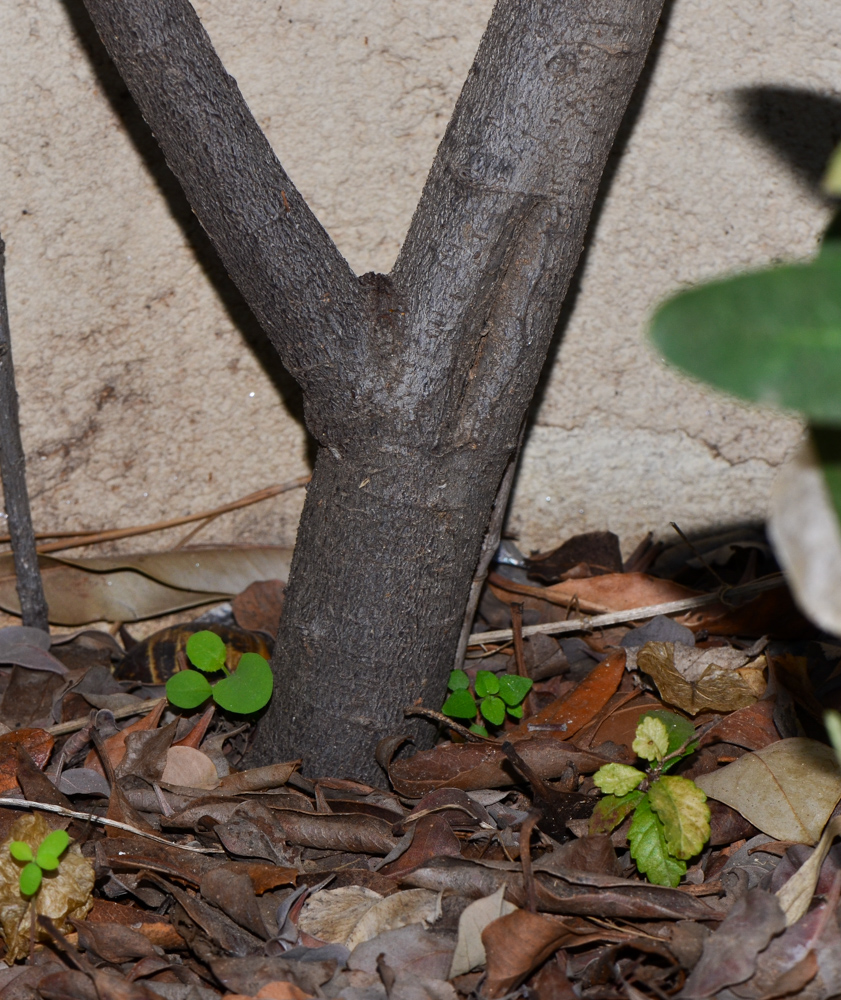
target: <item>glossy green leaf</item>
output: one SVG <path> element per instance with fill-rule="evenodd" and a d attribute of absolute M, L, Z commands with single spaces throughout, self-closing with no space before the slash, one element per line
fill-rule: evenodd
<path fill-rule="evenodd" d="M 208 630 L 202 630 L 191 635 L 186 644 L 186 654 L 189 660 L 196 668 L 205 672 L 216 672 L 224 666 L 227 655 L 227 649 L 222 639 L 215 633 Z"/>
<path fill-rule="evenodd" d="M 470 679 L 466 672 L 460 669 L 451 671 L 448 683 L 448 690 L 452 691 L 467 690 L 470 684 Z"/>
<path fill-rule="evenodd" d="M 643 874 L 654 884 L 676 887 L 686 871 L 686 862 L 673 857 L 668 850 L 662 824 L 651 807 L 649 799 L 647 795 L 642 798 L 637 806 L 629 829 L 628 838 L 631 855 L 635 861 L 639 870 Z"/>
<path fill-rule="evenodd" d="M 480 704 L 481 715 L 493 725 L 498 726 L 504 722 L 506 709 L 505 704 L 499 697 L 493 695 L 484 698 Z"/>
<path fill-rule="evenodd" d="M 524 677 L 514 674 L 503 674 L 499 679 L 499 695 L 508 706 L 517 706 L 523 701 L 533 686 L 533 681 L 529 678 Z"/>
<path fill-rule="evenodd" d="M 589 834 L 594 835 L 604 833 L 609 833 L 622 823 L 644 796 L 643 792 L 636 790 L 622 796 L 606 795 L 597 802 L 590 819 Z"/>
<path fill-rule="evenodd" d="M 469 731 L 478 735 L 485 737 L 489 736 L 488 730 L 483 726 L 479 724 L 475 723 L 469 727 Z"/>
<path fill-rule="evenodd" d="M 42 879 L 42 870 L 34 861 L 27 864 L 20 873 L 19 884 L 21 894 L 28 896 L 34 895 L 40 887 Z"/>
<path fill-rule="evenodd" d="M 442 713 L 452 718 L 463 719 L 471 719 L 475 717 L 477 713 L 477 707 L 474 699 L 470 692 L 465 690 L 457 690 L 451 694 L 445 702 L 442 708 Z"/>
<path fill-rule="evenodd" d="M 166 684 L 166 695 L 170 702 L 178 708 L 189 709 L 197 707 L 209 698 L 212 693 L 211 685 L 203 675 L 194 670 L 184 670 L 174 673 Z"/>
<path fill-rule="evenodd" d="M 497 694 L 500 689 L 500 684 L 496 675 L 489 671 L 483 670 L 479 670 L 476 675 L 475 686 L 476 695 L 481 698 Z"/>
<path fill-rule="evenodd" d="M 645 777 L 644 773 L 634 767 L 618 763 L 610 763 L 601 767 L 593 776 L 593 781 L 599 789 L 605 793 L 621 797 L 636 789 Z"/>
<path fill-rule="evenodd" d="M 212 690 L 214 701 L 224 709 L 240 714 L 249 714 L 260 710 L 267 704 L 271 697 L 273 689 L 273 676 L 269 665 L 265 658 L 254 653 L 245 653 L 241 657 L 234 672 L 213 686 Z"/>
<path fill-rule="evenodd" d="M 692 780 L 676 776 L 663 776 L 652 784 L 648 792 L 651 807 L 661 821 L 669 853 L 680 859 L 688 859 L 699 853 L 710 837 L 710 810 L 706 802 L 706 795 Z"/>
<path fill-rule="evenodd" d="M 37 864 L 44 870 L 50 871 L 58 869 L 59 859 L 70 843 L 70 836 L 63 830 L 54 830 L 39 845 L 35 859 Z"/>
<path fill-rule="evenodd" d="M 524 709 L 522 704 L 512 706 L 510 705 L 506 706 L 507 713 L 514 718 L 521 719 L 524 714 Z"/>
<path fill-rule="evenodd" d="M 28 843 L 21 841 L 12 841 L 9 848 L 11 857 L 17 861 L 26 862 L 34 860 L 32 851 Z"/>
<path fill-rule="evenodd" d="M 812 263 L 792 265 L 718 281 L 684 292 L 665 303 L 657 312 L 652 323 L 652 339 L 665 358 L 692 375 L 742 398 L 799 410 L 816 423 L 841 424 L 841 252 L 831 241 Z"/>

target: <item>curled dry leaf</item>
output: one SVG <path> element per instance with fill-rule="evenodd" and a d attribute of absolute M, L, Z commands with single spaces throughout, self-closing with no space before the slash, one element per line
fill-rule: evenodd
<path fill-rule="evenodd" d="M 824 744 L 805 738 L 796 737 L 779 741 L 753 753 L 749 753 L 723 768 L 698 777 L 695 782 L 709 797 L 721 801 L 735 809 L 761 831 L 783 841 L 815 844 L 841 796 L 841 774 L 832 749 Z"/>
<path fill-rule="evenodd" d="M 91 894 L 95 878 L 93 868 L 88 860 L 81 855 L 78 845 L 72 843 L 62 856 L 58 869 L 43 879 L 39 891 L 29 900 L 21 896 L 19 885 L 21 865 L 12 858 L 9 851 L 12 840 L 28 843 L 34 855 L 39 845 L 50 832 L 50 828 L 40 813 L 21 817 L 13 824 L 10 838 L 0 844 L 0 915 L 7 952 L 5 958 L 7 962 L 14 962 L 28 953 L 30 930 L 30 906 L 34 906 L 36 913 L 49 916 L 60 930 L 71 931 L 67 918 L 83 918 L 92 906 Z M 49 935 L 40 927 L 37 932 L 39 940 L 49 940 Z"/>
<path fill-rule="evenodd" d="M 350 949 L 385 932 L 413 924 L 432 923 L 440 914 L 440 898 L 438 893 L 423 889 L 409 889 L 384 897 L 371 890 L 356 886 L 317 892 L 306 901 L 298 921 L 299 930 L 321 941 L 344 945 Z"/>
<path fill-rule="evenodd" d="M 751 704 L 761 697 L 766 687 L 765 672 L 767 665 L 764 655 L 752 660 L 742 652 L 731 648 L 701 649 L 678 643 L 649 642 L 637 653 L 637 667 L 652 677 L 663 700 L 694 716 L 704 709 L 716 711 L 734 711 Z"/>
<path fill-rule="evenodd" d="M 483 932 L 482 938 L 487 954 L 488 973 L 484 993 L 489 998 L 497 998 L 505 995 L 526 978 L 530 972 L 549 957 L 564 941 L 569 935 L 567 927 L 561 922 L 544 915 L 522 910 L 516 910 L 490 924 Z"/>

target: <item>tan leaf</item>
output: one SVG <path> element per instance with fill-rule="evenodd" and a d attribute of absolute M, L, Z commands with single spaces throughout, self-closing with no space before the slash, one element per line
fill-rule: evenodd
<path fill-rule="evenodd" d="M 486 955 L 481 935 L 485 928 L 495 920 L 517 909 L 514 905 L 503 899 L 506 887 L 502 885 L 497 891 L 468 905 L 459 918 L 457 942 L 448 978 L 453 978 L 485 965 Z"/>
<path fill-rule="evenodd" d="M 439 893 L 424 889 L 408 889 L 384 898 L 371 890 L 354 885 L 332 890 L 322 890 L 309 898 L 302 909 L 298 924 L 300 930 L 319 940 L 346 945 L 350 949 L 386 931 L 413 924 L 434 921 L 440 912 Z"/>
<path fill-rule="evenodd" d="M 215 789 L 220 783 L 216 768 L 211 759 L 199 750 L 186 746 L 171 746 L 167 752 L 165 766 L 161 781 L 174 785 L 200 789 Z"/>

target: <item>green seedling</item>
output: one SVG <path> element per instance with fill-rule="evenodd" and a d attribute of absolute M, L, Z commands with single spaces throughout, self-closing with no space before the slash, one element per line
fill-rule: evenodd
<path fill-rule="evenodd" d="M 675 887 L 686 872 L 686 860 L 699 853 L 710 836 L 710 812 L 704 792 L 691 780 L 665 773 L 697 748 L 694 726 L 687 720 L 669 711 L 653 710 L 640 717 L 632 747 L 637 756 L 649 762 L 645 772 L 628 765 L 613 763 L 602 766 L 593 777 L 594 783 L 605 795 L 596 805 L 590 821 L 590 834 L 609 833 L 633 812 L 628 837 L 631 854 L 640 872 L 655 884 Z"/>
<path fill-rule="evenodd" d="M 470 690 L 470 678 L 465 671 L 458 669 L 451 672 L 448 687 L 450 693 L 442 708 L 443 714 L 455 719 L 473 720 L 470 731 L 483 736 L 489 736 L 487 729 L 479 719 L 483 718 L 495 727 L 501 726 L 508 715 L 519 720 L 523 715 L 523 701 L 533 685 L 532 679 L 510 674 L 498 676 L 490 671 L 478 670 L 474 686 L 475 696 Z"/>
<path fill-rule="evenodd" d="M 24 864 L 19 877 L 20 892 L 24 896 L 33 896 L 40 888 L 44 871 L 55 871 L 59 868 L 60 857 L 70 843 L 70 838 L 64 830 L 55 830 L 45 837 L 34 855 L 29 844 L 24 841 L 12 841 L 9 850 L 13 859 Z"/>
<path fill-rule="evenodd" d="M 206 630 L 192 634 L 186 645 L 186 657 L 197 670 L 183 670 L 174 674 L 166 683 L 166 693 L 170 702 L 178 708 L 194 709 L 211 697 L 222 708 L 238 714 L 250 714 L 263 708 L 271 698 L 273 687 L 273 676 L 266 658 L 254 653 L 243 653 L 233 673 L 226 668 L 227 646 L 216 633 Z M 225 676 L 212 686 L 204 674 L 221 672 Z"/>

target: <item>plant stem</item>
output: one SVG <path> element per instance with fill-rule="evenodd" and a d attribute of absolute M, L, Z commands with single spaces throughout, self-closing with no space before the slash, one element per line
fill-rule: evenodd
<path fill-rule="evenodd" d="M 0 236 L 0 470 L 16 574 L 16 587 L 20 603 L 23 624 L 49 632 L 48 611 L 39 567 L 25 476 L 25 459 L 20 434 L 18 403 L 13 366 L 4 274 L 5 266 L 5 245 Z"/>

